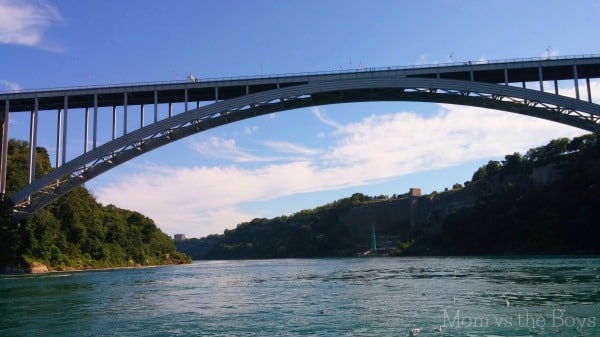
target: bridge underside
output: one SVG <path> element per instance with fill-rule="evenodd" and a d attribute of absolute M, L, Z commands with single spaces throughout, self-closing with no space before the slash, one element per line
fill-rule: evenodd
<path fill-rule="evenodd" d="M 270 113 L 314 106 L 343 103 L 385 101 L 411 101 L 455 104 L 501 110 L 540 118 L 565 124 L 600 134 L 600 106 L 593 103 L 540 91 L 505 85 L 450 79 L 398 77 L 377 78 L 314 82 L 287 86 L 237 97 L 190 110 L 133 131 L 100 146 L 68 162 L 13 194 L 11 198 L 16 204 L 17 219 L 25 218 L 75 187 L 118 165 L 149 151 L 193 134 L 226 124 Z"/>

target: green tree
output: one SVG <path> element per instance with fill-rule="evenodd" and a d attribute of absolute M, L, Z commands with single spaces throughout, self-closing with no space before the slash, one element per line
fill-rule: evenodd
<path fill-rule="evenodd" d="M 505 159 L 502 163 L 502 169 L 504 172 L 511 173 L 517 172 L 523 169 L 524 165 L 524 160 L 521 154 L 517 152 L 516 152 L 511 155 L 507 155 L 506 154 Z"/>
<path fill-rule="evenodd" d="M 567 148 L 568 151 L 571 152 L 581 151 L 587 148 L 595 146 L 597 142 L 597 135 L 593 133 L 576 137 L 572 139 Z"/>
<path fill-rule="evenodd" d="M 473 175 L 471 181 L 474 182 L 480 181 L 485 179 L 487 176 L 486 167 L 484 166 L 480 166 Z"/>
<path fill-rule="evenodd" d="M 18 224 L 13 220 L 12 215 L 13 203 L 7 196 L 0 196 L 0 271 L 4 267 L 14 262 L 18 261 L 20 242 L 20 236 L 18 230 Z"/>
<path fill-rule="evenodd" d="M 488 162 L 488 163 L 485 167 L 485 171 L 487 176 L 489 177 L 494 175 L 500 173 L 502 169 L 502 166 L 500 162 L 498 161 L 492 160 Z"/>
<path fill-rule="evenodd" d="M 568 153 L 569 145 L 571 141 L 567 138 L 558 138 L 550 141 L 547 145 L 531 149 L 526 153 L 525 158 L 530 161 L 535 162 L 541 162 L 546 161 L 563 154 Z"/>

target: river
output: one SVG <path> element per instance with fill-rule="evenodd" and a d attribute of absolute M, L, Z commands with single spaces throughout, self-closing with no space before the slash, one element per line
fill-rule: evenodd
<path fill-rule="evenodd" d="M 420 328 L 419 336 L 600 336 L 600 258 L 548 257 L 502 258 L 369 258 L 218 261 L 195 261 L 192 265 L 34 275 L 0 275 L 0 336 L 345 336 L 408 336 L 412 328 Z"/>

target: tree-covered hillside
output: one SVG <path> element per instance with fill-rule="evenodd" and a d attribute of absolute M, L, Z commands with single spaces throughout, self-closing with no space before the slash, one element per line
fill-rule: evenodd
<path fill-rule="evenodd" d="M 178 249 L 187 253 L 195 259 L 246 259 L 269 258 L 282 258 L 295 257 L 300 258 L 346 256 L 353 255 L 355 251 L 355 243 L 358 239 L 355 232 L 339 221 L 338 214 L 351 207 L 373 198 L 358 193 L 349 198 L 345 198 L 311 210 L 304 210 L 290 216 L 282 216 L 271 219 L 262 218 L 239 224 L 235 229 L 225 231 L 223 235 L 214 235 L 199 239 L 191 239 L 181 242 L 177 242 Z"/>
<path fill-rule="evenodd" d="M 132 266 L 166 264 L 190 262 L 190 258 L 184 254 L 177 252 L 172 239 L 160 230 L 151 219 L 137 212 L 117 208 L 113 205 L 101 206 L 87 190 L 81 186 L 74 189 L 56 201 L 37 212 L 30 219 L 16 224 L 11 217 L 12 202 L 6 196 L 2 202 L 0 218 L 0 270 L 8 266 L 27 268 L 32 262 L 40 262 L 55 270 Z M 23 141 L 9 140 L 7 196 L 26 184 L 27 180 L 27 160 L 29 148 L 28 143 Z M 36 174 L 40 176 L 52 170 L 46 149 L 37 147 Z"/>

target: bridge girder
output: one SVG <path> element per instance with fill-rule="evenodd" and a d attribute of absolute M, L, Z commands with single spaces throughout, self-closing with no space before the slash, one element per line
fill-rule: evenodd
<path fill-rule="evenodd" d="M 565 124 L 600 134 L 600 105 L 576 99 L 535 90 L 512 86 L 461 80 L 391 76 L 377 78 L 345 79 L 330 81 L 318 81 L 260 92 L 221 101 L 175 115 L 131 132 L 104 144 L 66 163 L 13 194 L 11 198 L 15 205 L 15 218 L 23 219 L 53 201 L 73 188 L 117 166 L 142 154 L 185 137 L 222 125 L 270 113 L 312 106 L 343 103 L 377 101 L 411 101 L 455 104 L 501 110 L 535 117 Z"/>

